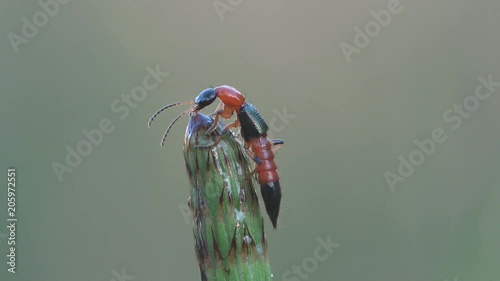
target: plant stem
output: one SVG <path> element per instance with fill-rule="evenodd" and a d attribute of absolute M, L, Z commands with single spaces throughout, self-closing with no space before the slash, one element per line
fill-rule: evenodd
<path fill-rule="evenodd" d="M 196 146 L 210 146 L 219 135 L 222 130 L 220 125 L 212 133 L 205 135 L 206 131 L 213 123 L 212 119 L 199 113 L 191 116 L 186 131 L 184 153 L 187 171 L 191 184 L 191 196 L 188 201 L 194 217 L 194 226 L 195 250 L 199 264 L 201 275 L 201 280 L 254 281 L 267 281 L 272 279 L 269 261 L 267 255 L 267 246 L 262 216 L 260 210 L 252 176 L 250 176 L 250 162 L 240 142 L 230 133 L 224 135 L 220 143 L 214 147 L 205 148 Z"/>

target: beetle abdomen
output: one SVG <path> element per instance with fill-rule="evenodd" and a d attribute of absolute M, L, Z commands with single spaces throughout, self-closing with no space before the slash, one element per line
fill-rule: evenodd
<path fill-rule="evenodd" d="M 280 184 L 278 180 L 273 182 L 265 183 L 260 185 L 261 187 L 261 192 L 265 205 L 266 211 L 272 223 L 275 229 L 277 225 L 277 219 L 279 214 L 281 198 L 282 197 Z"/>

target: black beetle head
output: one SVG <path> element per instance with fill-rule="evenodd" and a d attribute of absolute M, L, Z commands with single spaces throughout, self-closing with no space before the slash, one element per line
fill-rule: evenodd
<path fill-rule="evenodd" d="M 195 104 L 193 111 L 197 111 L 202 109 L 207 106 L 208 106 L 214 102 L 217 97 L 216 92 L 214 88 L 208 88 L 199 93 L 201 94 L 199 94 L 194 100 Z"/>

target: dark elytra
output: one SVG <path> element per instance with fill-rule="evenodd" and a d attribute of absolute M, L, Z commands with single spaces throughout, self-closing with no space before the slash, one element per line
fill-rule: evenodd
<path fill-rule="evenodd" d="M 241 124 L 241 134 L 244 140 L 248 141 L 253 138 L 261 136 L 267 133 L 268 129 L 268 126 L 263 117 L 253 105 L 247 102 L 241 109 L 238 115 L 238 118 Z"/>

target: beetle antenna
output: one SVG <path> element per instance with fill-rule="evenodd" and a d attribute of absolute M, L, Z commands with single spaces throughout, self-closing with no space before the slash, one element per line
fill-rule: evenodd
<path fill-rule="evenodd" d="M 190 100 L 192 101 L 181 102 L 173 103 L 165 106 L 161 108 L 149 119 L 148 123 L 148 127 L 150 127 L 153 120 L 163 111 L 168 108 L 177 106 L 182 105 L 186 105 L 194 103 L 194 100 Z"/>
<path fill-rule="evenodd" d="M 190 108 L 188 109 L 177 116 L 171 123 L 165 132 L 162 138 L 161 143 L 160 142 L 161 147 L 163 147 L 168 134 L 175 122 L 181 118 L 183 116 L 188 113 L 193 109 Z"/>

